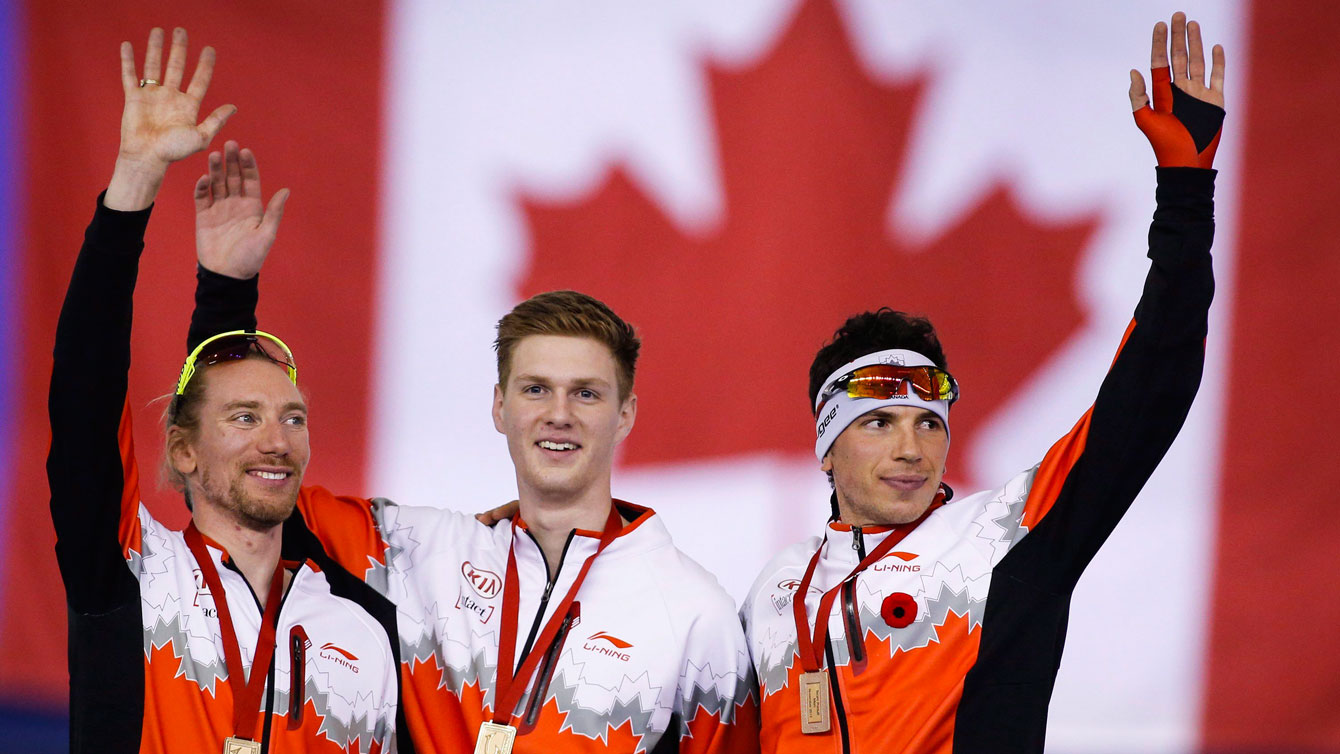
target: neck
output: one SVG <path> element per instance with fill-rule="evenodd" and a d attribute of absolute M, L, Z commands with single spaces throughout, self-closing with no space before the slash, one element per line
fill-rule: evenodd
<path fill-rule="evenodd" d="M 522 491 L 519 496 L 519 510 L 529 529 L 544 554 L 551 580 L 555 577 L 570 533 L 575 529 L 603 531 L 613 501 L 607 489 L 604 494 L 577 500 L 568 499 L 561 501 Z"/>
<path fill-rule="evenodd" d="M 280 559 L 282 536 L 282 524 L 261 530 L 248 527 L 211 505 L 197 503 L 192 518 L 197 530 L 224 548 L 233 562 L 248 582 L 261 606 L 265 606 L 276 567 Z M 288 575 L 285 571 L 284 578 L 288 581 Z"/>

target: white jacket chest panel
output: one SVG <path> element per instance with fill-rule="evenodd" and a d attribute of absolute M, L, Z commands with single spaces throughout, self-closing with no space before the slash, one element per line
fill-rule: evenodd
<path fill-rule="evenodd" d="M 980 493 L 945 505 L 897 544 L 890 553 L 856 577 L 855 602 L 865 643 L 888 640 L 890 650 L 914 651 L 937 639 L 936 630 L 953 614 L 967 619 L 972 631 L 981 626 L 993 569 L 1026 532 L 1019 525 L 1032 475 L 1026 471 L 998 490 Z M 783 551 L 758 579 L 744 608 L 748 639 L 765 695 L 784 687 L 788 672 L 797 656 L 796 628 L 791 605 L 811 557 L 821 540 L 816 536 Z M 823 593 L 845 578 L 860 560 L 850 531 L 828 530 L 828 544 L 805 596 L 810 631 Z M 849 660 L 843 599 L 839 593 L 827 620 L 836 664 L 845 665 Z M 900 593 L 910 596 L 917 605 L 916 619 L 908 626 L 892 627 L 882 613 L 885 601 Z M 883 535 L 867 535 L 864 544 L 867 553 L 885 539 Z"/>
<path fill-rule="evenodd" d="M 397 672 L 384 631 L 358 604 L 332 594 L 324 574 L 305 565 L 296 571 L 281 605 L 276 633 L 273 712 L 288 710 L 294 647 L 291 640 L 297 627 L 307 636 L 302 650 L 304 695 L 326 721 L 332 739 L 362 735 L 363 742 L 384 737 L 394 723 Z M 177 674 L 195 682 L 204 693 L 216 694 L 216 683 L 227 683 L 228 672 L 215 599 L 181 533 L 164 528 L 140 506 L 142 549 L 131 557 L 130 567 L 139 576 L 145 655 L 169 646 L 178 663 Z M 208 547 L 225 593 L 244 668 L 249 676 L 262 620 L 261 610 L 243 576 L 222 564 L 218 550 Z"/>

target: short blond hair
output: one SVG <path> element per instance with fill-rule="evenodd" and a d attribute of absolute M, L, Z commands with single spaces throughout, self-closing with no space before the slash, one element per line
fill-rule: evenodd
<path fill-rule="evenodd" d="M 626 400 L 632 392 L 640 342 L 633 327 L 618 316 L 604 303 L 586 294 L 569 290 L 560 290 L 538 294 L 520 303 L 498 321 L 494 346 L 497 356 L 498 382 L 505 387 L 510 374 L 512 354 L 518 342 L 531 335 L 553 335 L 590 338 L 606 346 L 610 351 L 616 364 L 620 401 Z"/>

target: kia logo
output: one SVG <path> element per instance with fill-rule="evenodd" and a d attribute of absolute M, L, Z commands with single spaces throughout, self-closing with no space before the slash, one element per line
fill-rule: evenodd
<path fill-rule="evenodd" d="M 473 589 L 481 596 L 485 598 L 492 598 L 498 595 L 502 586 L 502 579 L 495 573 L 491 571 L 474 567 L 468 560 L 462 564 L 462 574 Z"/>

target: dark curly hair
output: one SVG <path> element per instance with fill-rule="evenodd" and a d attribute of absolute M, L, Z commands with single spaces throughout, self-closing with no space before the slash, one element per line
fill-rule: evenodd
<path fill-rule="evenodd" d="M 825 378 L 844 364 L 874 352 L 892 349 L 903 349 L 918 352 L 929 358 L 939 367 L 947 371 L 947 360 L 933 325 L 927 318 L 908 314 L 885 307 L 865 312 L 850 317 L 835 332 L 832 340 L 818 351 L 810 367 L 808 409 L 813 413 L 815 400 Z"/>

